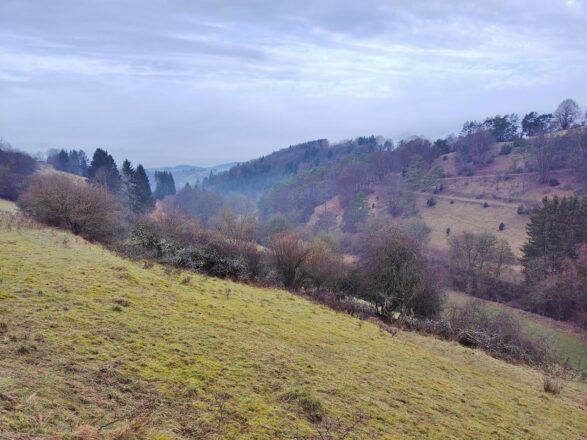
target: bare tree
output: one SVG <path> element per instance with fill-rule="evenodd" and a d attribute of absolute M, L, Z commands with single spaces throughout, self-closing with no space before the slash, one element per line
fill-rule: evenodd
<path fill-rule="evenodd" d="M 561 102 L 554 113 L 554 117 L 558 123 L 560 128 L 563 130 L 570 128 L 574 122 L 580 115 L 580 109 L 578 105 L 574 100 L 570 99 L 566 99 Z"/>
<path fill-rule="evenodd" d="M 224 208 L 220 210 L 219 214 L 212 219 L 211 223 L 217 231 L 227 238 L 239 241 L 253 241 L 257 237 L 259 228 L 257 220 L 252 214 L 248 213 L 237 215 L 231 210 L 227 208 Z"/>
<path fill-rule="evenodd" d="M 360 262 L 360 272 L 367 298 L 374 303 L 379 313 L 385 316 L 391 317 L 397 314 L 398 321 L 403 322 L 410 314 L 431 315 L 437 314 L 441 307 L 441 294 L 435 287 L 430 277 L 426 263 L 421 253 L 420 248 L 407 234 L 392 225 L 388 225 L 377 230 L 366 233 L 363 239 L 364 246 Z"/>
<path fill-rule="evenodd" d="M 272 239 L 269 246 L 271 253 L 272 264 L 279 275 L 285 287 L 295 289 L 300 285 L 304 274 L 303 270 L 304 264 L 311 251 L 310 247 L 308 246 L 294 234 L 281 234 Z"/>
<path fill-rule="evenodd" d="M 481 294 L 501 277 L 505 269 L 514 263 L 514 256 L 507 240 L 498 240 L 492 233 L 481 233 L 463 232 L 452 236 L 449 240 L 450 250 L 449 259 L 450 269 L 454 280 L 458 286 L 463 288 L 470 293 L 476 292 Z"/>
<path fill-rule="evenodd" d="M 533 162 L 539 174 L 540 183 L 544 183 L 547 181 L 549 172 L 550 171 L 555 154 L 555 140 L 542 134 L 527 142 L 525 150 L 526 154 L 532 163 Z"/>
<path fill-rule="evenodd" d="M 304 271 L 311 280 L 315 287 L 319 289 L 323 288 L 336 289 L 344 272 L 344 265 L 342 255 L 333 248 L 330 243 L 323 240 L 319 240 L 312 245 L 312 250 L 305 260 L 304 267 Z"/>

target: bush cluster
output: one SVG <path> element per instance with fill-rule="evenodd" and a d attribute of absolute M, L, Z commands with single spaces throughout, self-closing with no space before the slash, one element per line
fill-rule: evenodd
<path fill-rule="evenodd" d="M 477 302 L 471 301 L 460 307 L 452 306 L 446 316 L 440 319 L 426 319 L 410 318 L 404 323 L 411 329 L 439 336 L 445 339 L 454 340 L 467 347 L 482 349 L 494 356 L 512 362 L 523 362 L 535 365 L 542 364 L 547 357 L 546 343 L 531 340 L 524 335 L 518 320 L 504 312 L 497 312 Z"/>

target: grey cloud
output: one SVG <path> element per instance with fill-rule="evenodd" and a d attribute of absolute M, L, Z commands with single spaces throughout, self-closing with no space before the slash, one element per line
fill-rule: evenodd
<path fill-rule="evenodd" d="M 147 166 L 185 162 L 203 165 L 250 158 L 279 147 L 316 137 L 342 138 L 372 133 L 395 137 L 414 132 L 435 137 L 455 130 L 463 120 L 499 112 L 550 111 L 561 99 L 571 96 L 587 106 L 587 90 L 583 84 L 587 73 L 587 8 L 584 0 L 494 1 L 366 0 L 362 1 L 256 0 L 133 0 L 121 1 L 37 0 L 3 0 L 0 6 L 0 135 L 14 144 L 34 151 L 56 146 L 93 148 L 104 145 L 118 156 L 144 161 Z"/>

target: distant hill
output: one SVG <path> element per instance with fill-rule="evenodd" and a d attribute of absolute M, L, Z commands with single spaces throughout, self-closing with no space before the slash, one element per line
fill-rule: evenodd
<path fill-rule="evenodd" d="M 225 193 L 237 193 L 255 196 L 275 185 L 317 169 L 337 170 L 341 163 L 349 162 L 385 147 L 381 139 L 371 137 L 359 137 L 353 140 L 347 140 L 336 143 L 331 143 L 326 139 L 313 140 L 278 150 L 270 154 L 244 163 L 240 163 L 229 170 L 215 175 L 204 182 L 204 186 L 209 189 Z"/>
<path fill-rule="evenodd" d="M 189 165 L 179 165 L 168 167 L 164 167 L 150 168 L 146 170 L 151 183 L 154 188 L 155 183 L 154 176 L 155 171 L 168 171 L 172 173 L 176 184 L 176 188 L 179 189 L 183 187 L 186 183 L 195 184 L 198 180 L 202 181 L 205 177 L 209 177 L 210 173 L 217 174 L 228 170 L 237 164 L 235 162 L 223 164 L 210 167 L 204 167 Z"/>

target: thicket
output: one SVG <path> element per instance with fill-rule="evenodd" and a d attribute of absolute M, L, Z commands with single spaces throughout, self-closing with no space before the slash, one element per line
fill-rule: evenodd
<path fill-rule="evenodd" d="M 118 238 L 124 229 L 124 223 L 122 219 L 122 208 L 119 202 L 103 188 L 95 185 L 90 185 L 83 181 L 64 175 L 50 174 L 48 175 L 36 175 L 32 177 L 27 191 L 22 194 L 18 201 L 18 205 L 25 214 L 44 224 L 68 230 L 91 241 L 111 242 Z"/>
<path fill-rule="evenodd" d="M 30 176 L 34 173 L 37 168 L 36 161 L 27 154 L 13 150 L 10 145 L 4 142 L 0 138 L 0 198 L 3 198 L 14 201 L 18 198 L 19 194 L 27 188 Z"/>

